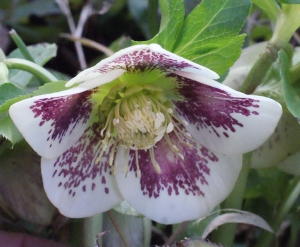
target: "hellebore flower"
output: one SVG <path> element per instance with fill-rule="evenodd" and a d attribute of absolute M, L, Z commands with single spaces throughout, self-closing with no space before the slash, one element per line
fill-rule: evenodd
<path fill-rule="evenodd" d="M 120 51 L 91 68 L 84 70 L 65 85 L 80 84 L 68 90 L 56 93 L 34 97 L 14 104 L 9 111 L 12 119 L 24 137 L 36 152 L 41 156 L 42 173 L 45 190 L 51 202 L 67 217 L 87 217 L 107 210 L 124 200 L 141 213 L 158 222 L 169 224 L 198 218 L 207 214 L 230 193 L 241 168 L 241 154 L 253 150 L 265 141 L 274 130 L 282 111 L 278 103 L 265 97 L 245 95 L 215 81 L 218 75 L 210 70 L 167 51 L 156 44 L 149 45 L 137 45 Z"/>

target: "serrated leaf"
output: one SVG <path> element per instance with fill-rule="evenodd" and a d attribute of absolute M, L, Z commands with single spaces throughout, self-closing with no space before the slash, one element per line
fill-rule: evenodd
<path fill-rule="evenodd" d="M 30 53 L 34 60 L 37 64 L 42 66 L 52 58 L 56 56 L 57 48 L 58 47 L 54 44 L 42 43 L 30 46 L 27 47 Z M 29 73 L 24 71 L 18 70 L 9 70 L 9 80 L 14 83 L 23 87 L 25 87 L 30 81 L 33 75 Z M 20 58 L 24 59 L 24 58 L 19 49 L 15 49 L 11 54 L 9 54 L 8 58 Z"/>
<path fill-rule="evenodd" d="M 8 111 L 11 105 L 15 103 L 30 97 L 45 94 L 57 92 L 69 89 L 65 87 L 65 81 L 56 81 L 58 82 L 49 83 L 42 86 L 31 94 L 23 95 L 17 96 L 19 97 L 9 99 L 5 101 L 1 106 L 0 104 L 0 135 L 1 135 L 10 141 L 13 145 L 23 139 L 22 135 L 21 134 L 15 126 L 10 117 L 8 113 Z"/>
<path fill-rule="evenodd" d="M 200 64 L 203 66 L 207 67 L 212 70 L 219 74 L 225 73 L 233 63 L 237 60 L 240 55 L 241 48 L 244 40 L 245 35 L 239 35 L 232 39 L 224 43 L 224 44 L 209 51 L 202 50 L 196 51 L 192 55 L 191 53 L 188 59 Z"/>
<path fill-rule="evenodd" d="M 226 223 L 239 223 L 250 224 L 261 228 L 266 230 L 270 232 L 274 232 L 273 231 L 267 222 L 259 216 L 255 214 L 243 211 L 240 212 L 242 213 L 229 213 L 223 214 L 217 217 L 213 220 L 211 222 L 207 227 L 202 235 L 202 238 L 206 238 L 208 235 L 210 233 L 215 229 L 221 225 L 225 224 Z"/>
<path fill-rule="evenodd" d="M 279 57 L 281 64 L 280 74 L 282 79 L 282 85 L 284 93 L 284 97 L 287 105 L 287 107 L 289 110 L 295 117 L 300 118 L 300 87 L 299 83 L 291 83 L 290 75 L 291 59 L 287 54 L 285 51 L 281 50 L 280 52 L 279 50 Z"/>
<path fill-rule="evenodd" d="M 172 51 L 179 32 L 181 27 L 184 20 L 184 5 L 182 0 L 161 0 L 159 1 L 162 14 L 161 26 L 160 27 L 160 32 L 150 40 L 141 42 L 134 41 L 133 44 L 146 44 L 157 43 L 167 50 Z"/>
<path fill-rule="evenodd" d="M 18 142 L 23 139 L 23 137 L 13 123 L 7 111 L 3 113 L 0 113 L 0 135 L 1 135 L 8 140 L 13 144 L 17 143 Z"/>
<path fill-rule="evenodd" d="M 6 100 L 17 97 L 21 95 L 25 95 L 26 93 L 26 92 L 20 89 L 11 83 L 5 83 L 0 85 L 0 105 L 4 103 Z"/>
<path fill-rule="evenodd" d="M 241 29 L 249 13 L 251 6 L 251 2 L 248 0 L 234 0 L 214 1 L 204 0 L 199 6 L 195 8 L 185 20 L 181 29 L 178 34 L 178 38 L 175 45 L 174 52 L 179 55 L 197 63 L 201 60 L 201 64 L 205 66 L 210 65 L 214 67 L 207 66 L 211 69 L 220 74 L 224 73 L 233 63 L 239 56 L 241 51 L 240 47 L 244 36 L 240 36 L 236 37 Z M 209 63 L 207 58 L 204 64 L 200 58 L 201 55 L 208 55 L 208 53 L 217 54 L 218 57 L 211 58 Z M 222 67 L 213 65 L 218 62 L 222 57 L 226 57 L 231 54 L 232 59 L 222 61 Z"/>

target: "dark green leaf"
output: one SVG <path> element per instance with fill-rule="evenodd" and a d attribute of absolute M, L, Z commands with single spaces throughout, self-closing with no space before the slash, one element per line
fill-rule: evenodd
<path fill-rule="evenodd" d="M 23 95 L 21 95 L 15 98 L 11 98 L 7 100 L 1 105 L 0 106 L 0 135 L 1 135 L 10 141 L 14 144 L 23 139 L 23 137 L 15 126 L 10 117 L 8 113 L 8 111 L 11 105 L 15 103 L 30 97 L 39 95 L 53 93 L 69 89 L 65 87 L 65 81 L 58 81 L 56 82 L 46 84 L 35 91 L 31 94 Z"/>
<path fill-rule="evenodd" d="M 284 97 L 287 105 L 287 107 L 289 110 L 295 117 L 300 118 L 300 86 L 299 81 L 294 83 L 291 83 L 290 75 L 291 59 L 285 51 L 281 50 L 279 53 L 279 56 L 281 64 L 281 68 L 280 73 L 281 71 L 282 84 L 284 93 Z"/>
<path fill-rule="evenodd" d="M 195 8 L 185 20 L 180 32 L 178 34 L 178 38 L 176 42 L 174 52 L 179 55 L 206 66 L 220 74 L 224 73 L 233 63 L 241 53 L 241 46 L 244 36 L 237 37 L 249 13 L 251 6 L 251 2 L 248 0 L 234 0 L 214 1 L 204 0 L 199 6 Z M 206 55 L 210 57 L 209 52 L 218 56 L 216 57 L 208 58 L 203 63 L 200 57 Z M 217 61 L 221 59 L 222 66 L 216 65 L 221 62 Z M 230 53 L 231 59 L 226 59 Z"/>
<path fill-rule="evenodd" d="M 147 15 L 148 5 L 148 1 L 146 0 L 128 0 L 127 3 L 131 14 L 134 18 L 139 26 L 142 30 L 145 36 L 149 38 L 151 37 L 147 20 Z"/>
<path fill-rule="evenodd" d="M 300 0 L 279 0 L 279 2 L 287 4 L 300 4 Z"/>
<path fill-rule="evenodd" d="M 143 42 L 132 42 L 135 44 L 146 44 L 157 43 L 161 45 L 165 49 L 172 51 L 179 32 L 181 27 L 184 20 L 184 5 L 182 0 L 161 0 L 159 1 L 162 14 L 162 18 L 161 22 L 160 31 L 157 35 L 150 40 Z"/>
<path fill-rule="evenodd" d="M 194 53 L 191 53 L 187 56 L 183 56 L 186 58 L 204 66 L 218 73 L 218 74 L 222 74 L 226 72 L 233 63 L 237 60 L 240 55 L 241 48 L 244 40 L 245 35 L 240 35 L 231 39 L 225 40 L 223 44 L 215 47 L 215 48 L 206 50 L 205 48 L 198 50 L 200 51 L 194 50 Z"/>
<path fill-rule="evenodd" d="M 0 105 L 2 105 L 6 100 L 17 97 L 21 95 L 25 95 L 27 93 L 22 90 L 18 88 L 14 85 L 11 83 L 5 83 L 0 85 Z"/>

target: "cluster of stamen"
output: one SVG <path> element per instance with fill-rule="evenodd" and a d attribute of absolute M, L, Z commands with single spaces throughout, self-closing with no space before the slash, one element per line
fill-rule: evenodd
<path fill-rule="evenodd" d="M 129 97 L 122 97 L 115 102 L 106 119 L 106 123 L 101 133 L 104 137 L 102 141 L 103 147 L 98 162 L 106 149 L 111 139 L 113 139 L 114 143 L 112 150 L 110 152 L 109 162 L 112 166 L 114 158 L 114 154 L 118 144 L 121 145 L 125 148 L 125 152 L 123 172 L 128 172 L 128 158 L 129 150 L 135 150 L 135 161 L 137 169 L 137 176 L 140 176 L 139 160 L 138 155 L 138 150 L 148 150 L 149 152 L 151 161 L 157 173 L 161 173 L 161 169 L 159 165 L 155 160 L 154 151 L 155 144 L 161 140 L 164 137 L 173 152 L 177 154 L 180 159 L 184 160 L 184 157 L 176 145 L 173 144 L 168 134 L 174 132 L 181 143 L 191 147 L 190 143 L 186 143 L 186 139 L 191 138 L 190 134 L 183 130 L 182 129 L 182 125 L 187 125 L 187 121 L 182 121 L 175 117 L 173 113 L 173 109 L 166 105 L 171 105 L 161 101 L 149 93 L 139 93 Z M 182 139 L 182 133 L 186 137 Z"/>

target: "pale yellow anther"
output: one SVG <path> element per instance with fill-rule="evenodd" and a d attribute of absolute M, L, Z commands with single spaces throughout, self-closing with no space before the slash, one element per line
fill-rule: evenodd
<path fill-rule="evenodd" d="M 186 132 L 185 134 L 188 138 L 192 138 L 193 137 L 189 134 L 191 133 Z"/>
<path fill-rule="evenodd" d="M 182 161 L 184 161 L 184 157 L 181 153 L 177 153 L 177 154 Z"/>
<path fill-rule="evenodd" d="M 157 117 L 160 121 L 161 119 L 161 122 L 164 122 L 165 121 L 165 117 L 163 113 L 159 112 L 156 113 L 156 119 Z"/>
<path fill-rule="evenodd" d="M 113 124 L 114 126 L 118 124 L 120 121 L 118 118 L 114 118 L 113 120 Z"/>
<path fill-rule="evenodd" d="M 173 150 L 177 153 L 179 151 L 176 145 L 173 144 L 172 146 Z"/>
<path fill-rule="evenodd" d="M 162 123 L 161 119 L 157 118 L 156 117 L 154 125 L 154 129 L 157 129 L 161 127 Z"/>
<path fill-rule="evenodd" d="M 167 127 L 166 132 L 167 133 L 168 133 L 172 132 L 174 128 L 174 124 L 171 122 L 170 122 Z"/>

